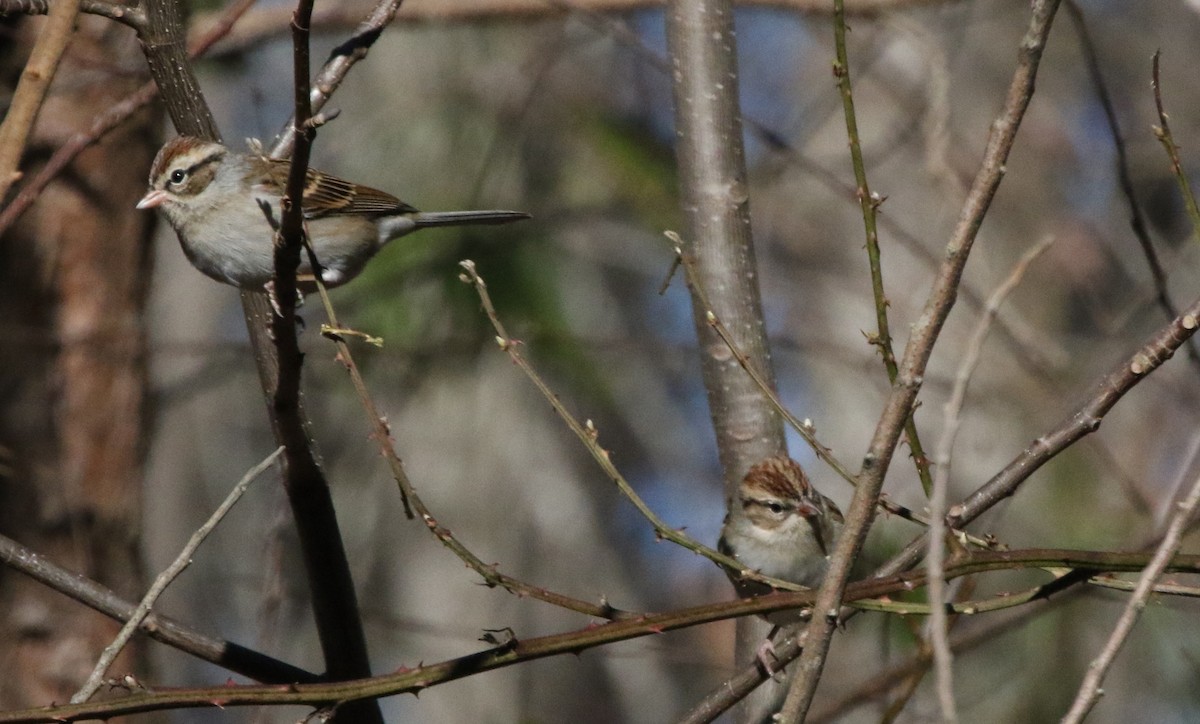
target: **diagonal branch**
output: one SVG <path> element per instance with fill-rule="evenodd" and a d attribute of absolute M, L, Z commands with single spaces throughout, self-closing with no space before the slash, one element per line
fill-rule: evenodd
<path fill-rule="evenodd" d="M 137 629 L 141 626 L 162 593 L 190 564 L 193 556 L 201 544 L 244 494 L 254 480 L 273 464 L 282 452 L 282 448 L 278 448 L 246 473 L 202 526 L 194 532 L 175 559 L 156 579 L 113 641 L 104 651 L 84 685 L 71 698 L 72 703 L 86 702 L 101 686 L 103 676 Z"/>
<path fill-rule="evenodd" d="M 784 590 L 804 590 L 791 582 L 772 579 L 745 568 L 741 562 L 693 539 L 681 530 L 668 526 L 637 493 L 612 462 L 610 453 L 598 444 L 599 433 L 590 420 L 582 423 L 569 412 L 558 397 L 519 351 L 520 341 L 512 338 L 498 316 L 483 279 L 478 273 L 473 261 L 465 260 L 459 263 L 465 272 L 460 278 L 473 286 L 479 296 L 485 313 L 494 328 L 498 345 L 535 386 L 571 431 L 583 444 L 608 477 L 650 523 L 657 538 L 669 541 L 707 558 L 735 574 L 747 579 L 758 580 Z"/>
<path fill-rule="evenodd" d="M 49 10 L 48 20 L 42 28 L 26 63 L 0 125 L 0 199 L 6 198 L 10 187 L 20 176 L 18 167 L 25 150 L 26 142 L 71 37 L 75 20 L 79 10 L 79 0 L 58 0 Z"/>
<path fill-rule="evenodd" d="M 439 541 L 469 567 L 481 576 L 488 587 L 499 586 L 518 596 L 539 600 L 593 617 L 612 620 L 634 618 L 642 614 L 615 608 L 606 601 L 595 604 L 532 585 L 499 571 L 497 564 L 487 564 L 463 544 L 433 514 L 413 486 L 393 445 L 390 430 L 384 416 L 380 414 L 371 397 L 349 347 L 342 337 L 346 330 L 340 328 L 337 317 L 324 287 L 317 277 L 317 286 L 331 326 L 322 328 L 322 334 L 336 345 L 338 352 L 337 358 L 347 369 L 353 386 L 368 417 L 383 456 L 388 463 L 410 517 L 413 511 Z M 491 302 L 485 299 L 485 307 Z"/>
<path fill-rule="evenodd" d="M 143 620 L 140 630 L 151 638 L 197 658 L 263 683 L 313 682 L 319 678 L 312 673 L 231 642 L 205 635 L 171 618 L 152 613 Z M 110 618 L 124 622 L 133 617 L 137 605 L 120 598 L 113 591 L 81 575 L 64 569 L 37 553 L 4 536 L 0 536 L 0 562 Z"/>
<path fill-rule="evenodd" d="M 1179 549 L 1182 536 L 1200 504 L 1200 478 L 1198 478 L 1184 500 L 1178 504 L 1178 508 L 1171 520 L 1163 540 L 1155 551 L 1153 558 L 1142 573 L 1133 594 L 1126 603 L 1126 607 L 1101 652 L 1091 663 L 1071 708 L 1062 720 L 1063 724 L 1080 724 L 1094 706 L 1102 693 L 1100 685 L 1144 608 L 1157 581 Z"/>
<path fill-rule="evenodd" d="M 860 479 L 848 512 L 845 527 L 832 556 L 830 570 L 820 587 L 814 617 L 807 627 L 805 649 L 801 655 L 796 676 L 781 715 L 782 723 L 801 722 L 811 705 L 835 629 L 842 595 L 852 565 L 864 543 L 883 482 L 904 424 L 914 405 L 931 352 L 953 305 L 969 253 L 1004 174 L 1005 164 L 1034 90 L 1034 82 L 1059 0 L 1034 0 L 1028 29 L 1021 43 L 1017 66 L 1000 116 L 994 121 L 983 159 L 923 311 L 913 329 L 901 362 L 899 372 L 863 462 Z"/>
<path fill-rule="evenodd" d="M 1154 334 L 1131 356 L 1119 362 L 1110 372 L 1095 383 L 1088 398 L 1055 427 L 1038 438 L 999 472 L 964 500 L 948 509 L 947 526 L 957 528 L 967 525 L 1000 501 L 1014 494 L 1019 486 L 1051 459 L 1082 438 L 1096 431 L 1106 415 L 1125 394 L 1173 356 L 1180 346 L 1195 334 L 1200 323 L 1200 297 L 1178 317 Z M 878 570 L 878 575 L 889 575 L 915 565 L 925 548 L 925 537 L 920 535 Z"/>

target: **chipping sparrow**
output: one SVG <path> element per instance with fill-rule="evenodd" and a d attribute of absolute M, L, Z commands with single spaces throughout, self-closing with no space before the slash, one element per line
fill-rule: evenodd
<path fill-rule="evenodd" d="M 813 588 L 819 585 L 828 569 L 828 556 L 843 525 L 843 516 L 834 503 L 812 487 L 800 465 L 784 454 L 770 458 L 751 467 L 741 482 L 737 494 L 725 519 L 718 550 L 738 559 L 748 567 L 765 575 Z M 729 576 L 740 596 L 745 597 L 768 593 L 775 589 L 762 582 L 739 579 L 731 570 Z M 777 626 L 800 621 L 797 611 L 783 611 L 768 615 L 766 619 Z"/>
<path fill-rule="evenodd" d="M 245 289 L 260 289 L 274 278 L 273 228 L 259 202 L 269 204 L 273 222 L 280 220 L 280 198 L 284 195 L 289 169 L 289 161 L 269 159 L 259 154 L 238 154 L 218 143 L 182 135 L 165 144 L 154 161 L 149 178 L 150 189 L 137 205 L 139 209 L 160 208 L 176 231 L 186 256 L 196 268 L 213 279 Z M 340 179 L 309 168 L 302 203 L 310 243 L 321 266 L 321 280 L 330 288 L 350 281 L 388 241 L 425 227 L 477 224 L 499 224 L 530 218 L 527 213 L 508 211 L 421 212 L 385 192 Z M 312 291 L 312 270 L 304 253 L 297 273 L 306 290 Z"/>

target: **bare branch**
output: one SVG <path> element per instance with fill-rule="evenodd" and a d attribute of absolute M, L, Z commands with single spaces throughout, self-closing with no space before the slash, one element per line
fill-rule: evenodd
<path fill-rule="evenodd" d="M 145 14 L 140 8 L 116 2 L 108 2 L 104 0 L 79 0 L 79 12 L 97 15 L 111 19 L 135 29 L 140 29 L 145 22 Z M 50 6 L 49 0 L 0 0 L 0 17 L 17 14 L 40 15 L 48 14 Z"/>
<path fill-rule="evenodd" d="M 144 619 L 141 630 L 149 637 L 202 660 L 265 683 L 311 682 L 319 678 L 312 673 L 231 642 L 205 635 L 170 618 L 151 613 Z M 102 585 L 58 566 L 46 558 L 6 537 L 0 535 L 0 559 L 4 564 L 73 599 L 117 621 L 128 621 L 133 615 L 136 605 L 124 600 Z"/>
<path fill-rule="evenodd" d="M 1106 375 L 1094 384 L 1090 396 L 1057 426 L 1037 439 L 999 472 L 964 500 L 950 508 L 946 524 L 951 528 L 960 528 L 970 523 L 1001 500 L 1014 494 L 1019 486 L 1050 460 L 1077 441 L 1097 430 L 1105 416 L 1125 394 L 1168 360 L 1180 346 L 1195 334 L 1200 321 L 1200 297 L 1177 318 L 1154 334 L 1130 357 L 1120 362 Z M 889 575 L 914 565 L 926 547 L 925 537 L 921 536 L 911 542 L 878 571 L 878 575 Z"/>
<path fill-rule="evenodd" d="M 865 235 L 865 245 L 871 277 L 877 329 L 875 334 L 867 336 L 869 343 L 875 345 L 881 356 L 890 384 L 895 384 L 898 373 L 887 311 L 889 304 L 884 287 L 877 220 L 878 210 L 886 198 L 872 191 L 869 184 L 858 130 L 846 41 L 845 3 L 834 2 L 834 28 L 836 59 L 833 68 L 842 102 L 844 121 L 849 141 L 850 157 L 855 179 L 855 194 L 860 207 Z M 932 484 L 928 461 L 916 427 L 915 407 L 906 420 L 904 433 L 910 449 L 915 468 L 925 494 L 930 496 Z"/>
<path fill-rule="evenodd" d="M 1152 88 L 1160 126 L 1154 128 L 1155 134 L 1163 146 L 1167 153 L 1189 217 L 1193 226 L 1193 239 L 1200 234 L 1200 208 L 1192 191 L 1188 177 L 1183 169 L 1178 146 L 1173 137 L 1169 124 L 1169 117 L 1165 110 L 1160 75 L 1160 52 L 1155 52 L 1152 61 Z"/>
<path fill-rule="evenodd" d="M 829 573 L 821 585 L 814 616 L 807 629 L 807 640 L 798 665 L 798 672 L 781 716 L 783 721 L 801 721 L 811 705 L 837 621 L 839 605 L 850 569 L 864 542 L 881 488 L 900 434 L 915 401 L 931 352 L 953 305 L 969 253 L 1004 174 L 1005 164 L 1032 94 L 1039 63 L 1059 0 L 1034 0 L 1028 31 L 1021 43 L 1018 63 L 1001 114 L 993 124 L 984 157 L 919 321 L 914 327 L 901 362 L 899 374 L 887 401 L 864 461 L 842 534 L 834 550 Z"/>
<path fill-rule="evenodd" d="M 443 662 L 410 668 L 401 667 L 396 672 L 363 680 L 280 686 L 226 686 L 214 688 L 144 691 L 103 702 L 15 711 L 0 712 L 0 723 L 72 721 L 164 709 L 243 706 L 285 703 L 319 705 L 412 693 L 472 675 L 550 656 L 584 651 L 600 646 L 727 619 L 799 607 L 813 601 L 814 591 L 780 593 L 699 606 L 588 627 L 581 630 L 526 639 L 514 637 L 494 647 Z M 1143 569 L 1151 560 L 1147 554 L 1114 553 L 1045 549 L 1041 550 L 978 553 L 975 558 L 947 569 L 947 577 L 958 577 L 993 570 L 1020 570 L 1028 568 L 1068 568 L 1072 570 L 1026 596 L 1025 602 L 1038 600 L 1086 580 L 1099 571 L 1133 571 Z M 925 584 L 926 577 L 920 572 L 884 579 L 871 579 L 853 584 L 846 589 L 847 599 L 886 597 Z M 1167 569 L 1175 572 L 1200 573 L 1200 556 L 1180 554 L 1168 561 Z M 996 596 L 993 611 L 1012 607 L 1005 596 Z"/>
<path fill-rule="evenodd" d="M 21 176 L 17 169 L 24 152 L 28 134 L 36 119 L 60 61 L 70 40 L 79 7 L 79 0 L 58 0 L 50 10 L 48 19 L 40 33 L 22 73 L 3 120 L 0 124 L 0 199 L 5 198 L 11 185 Z"/>
<path fill-rule="evenodd" d="M 381 453 L 387 462 L 400 489 L 403 503 L 411 518 L 413 510 L 434 536 L 470 568 L 480 575 L 488 587 L 499 586 L 516 595 L 527 597 L 591 616 L 608 620 L 629 619 L 644 615 L 615 608 L 606 602 L 595 604 L 532 585 L 499 571 L 497 564 L 487 564 L 456 538 L 439 520 L 426 505 L 413 486 L 394 447 L 389 427 L 384 416 L 380 414 L 372 399 L 349 347 L 342 337 L 347 331 L 340 328 L 337 317 L 324 286 L 317 277 L 316 284 L 331 326 L 321 332 L 336 345 L 338 352 L 337 359 L 346 367 L 357 395 L 368 418 Z M 490 301 L 485 298 L 485 308 L 490 308 Z"/>
<path fill-rule="evenodd" d="M 1076 30 L 1088 73 L 1096 92 L 1116 153 L 1115 163 L 1118 183 L 1130 209 L 1130 226 L 1146 260 L 1153 282 L 1156 301 L 1169 319 L 1178 317 L 1178 309 L 1170 296 L 1166 274 L 1149 234 L 1145 218 L 1135 192 L 1126 146 L 1107 85 L 1101 72 L 1098 55 L 1082 10 L 1076 0 L 1067 0 L 1066 8 Z M 1194 365 L 1200 366 L 1200 353 L 1194 342 L 1186 346 L 1188 355 Z"/>
<path fill-rule="evenodd" d="M 1163 540 L 1155 551 L 1153 558 L 1139 578 L 1136 589 L 1127 602 L 1121 616 L 1100 653 L 1089 665 L 1087 673 L 1072 705 L 1062 720 L 1063 724 L 1080 724 L 1095 705 L 1101 694 L 1100 685 L 1144 608 L 1156 583 L 1179 548 L 1182 536 L 1200 504 L 1200 478 L 1197 478 L 1186 498 L 1178 504 L 1178 508 L 1171 520 Z"/>
<path fill-rule="evenodd" d="M 1053 242 L 1053 237 L 1048 237 L 1025 253 L 1005 280 L 989 298 L 986 311 L 979 321 L 969 340 L 959 366 L 952 394 L 945 405 L 945 423 L 936 449 L 933 488 L 929 503 L 931 524 L 928 533 L 927 567 L 930 573 L 929 596 L 932 616 L 930 624 L 937 694 L 944 722 L 958 721 L 953 695 L 951 659 L 952 655 L 948 639 L 948 623 L 944 605 L 946 598 L 945 585 L 943 580 L 945 523 L 943 519 L 950 476 L 952 452 L 969 383 L 979 360 L 992 323 L 1004 301 L 1020 282 L 1029 266 Z"/>
<path fill-rule="evenodd" d="M 102 685 L 105 673 L 135 632 L 143 623 L 160 596 L 170 584 L 191 562 L 192 557 L 201 544 L 238 501 L 252 482 L 277 460 L 283 450 L 281 446 L 246 473 L 207 520 L 193 534 L 175 559 L 155 580 L 115 638 L 104 650 L 84 685 L 71 698 L 71 703 L 81 703 L 87 701 Z"/>
<path fill-rule="evenodd" d="M 795 584 L 763 576 L 745 568 L 741 562 L 692 539 L 681 530 L 670 527 L 646 504 L 612 462 L 609 452 L 598 444 L 599 433 L 590 420 L 582 424 L 569 411 L 519 351 L 520 341 L 509 336 L 493 305 L 485 282 L 476 270 L 474 262 L 467 260 L 459 263 L 464 270 L 461 280 L 472 285 L 479 295 L 485 312 L 497 333 L 496 340 L 500 348 L 530 380 L 572 432 L 584 445 L 609 478 L 651 524 L 656 536 L 681 546 L 749 579 L 759 580 L 784 590 L 804 590 Z"/>

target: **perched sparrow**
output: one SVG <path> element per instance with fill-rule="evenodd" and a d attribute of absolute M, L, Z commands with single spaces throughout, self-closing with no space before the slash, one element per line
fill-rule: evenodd
<path fill-rule="evenodd" d="M 195 267 L 213 279 L 245 289 L 260 289 L 274 278 L 273 225 L 280 221 L 280 198 L 284 195 L 290 162 L 234 152 L 220 144 L 182 135 L 165 144 L 154 161 L 149 178 L 150 189 L 137 205 L 139 209 L 161 208 L 178 235 L 185 254 Z M 499 224 L 530 218 L 527 213 L 508 211 L 421 212 L 389 194 L 309 169 L 302 204 L 310 242 L 320 265 L 322 281 L 330 288 L 346 283 L 360 272 L 370 258 L 391 240 L 422 228 L 474 224 Z M 297 274 L 311 281 L 313 272 L 304 253 Z M 261 203 L 269 204 L 272 221 L 268 220 Z"/>
<path fill-rule="evenodd" d="M 747 567 L 765 575 L 813 588 L 819 585 L 828 569 L 828 556 L 843 525 L 843 516 L 835 504 L 813 488 L 799 465 L 785 454 L 755 464 L 744 477 L 724 522 L 718 550 L 738 559 Z M 728 571 L 729 576 L 740 596 L 745 597 L 768 593 L 773 589 L 764 583 L 740 579 L 735 572 Z M 782 611 L 766 617 L 776 626 L 799 621 L 799 615 L 792 611 Z"/>

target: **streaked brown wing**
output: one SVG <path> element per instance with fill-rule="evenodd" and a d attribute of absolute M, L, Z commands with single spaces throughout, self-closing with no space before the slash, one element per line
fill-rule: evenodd
<path fill-rule="evenodd" d="M 388 193 L 372 188 L 351 183 L 346 180 L 309 168 L 306 175 L 307 183 L 303 193 L 303 204 L 306 218 L 318 218 L 324 216 L 354 214 L 381 215 L 416 212 L 417 210 Z M 290 162 L 285 160 L 271 160 L 269 173 L 274 183 L 280 188 L 286 188 Z"/>

